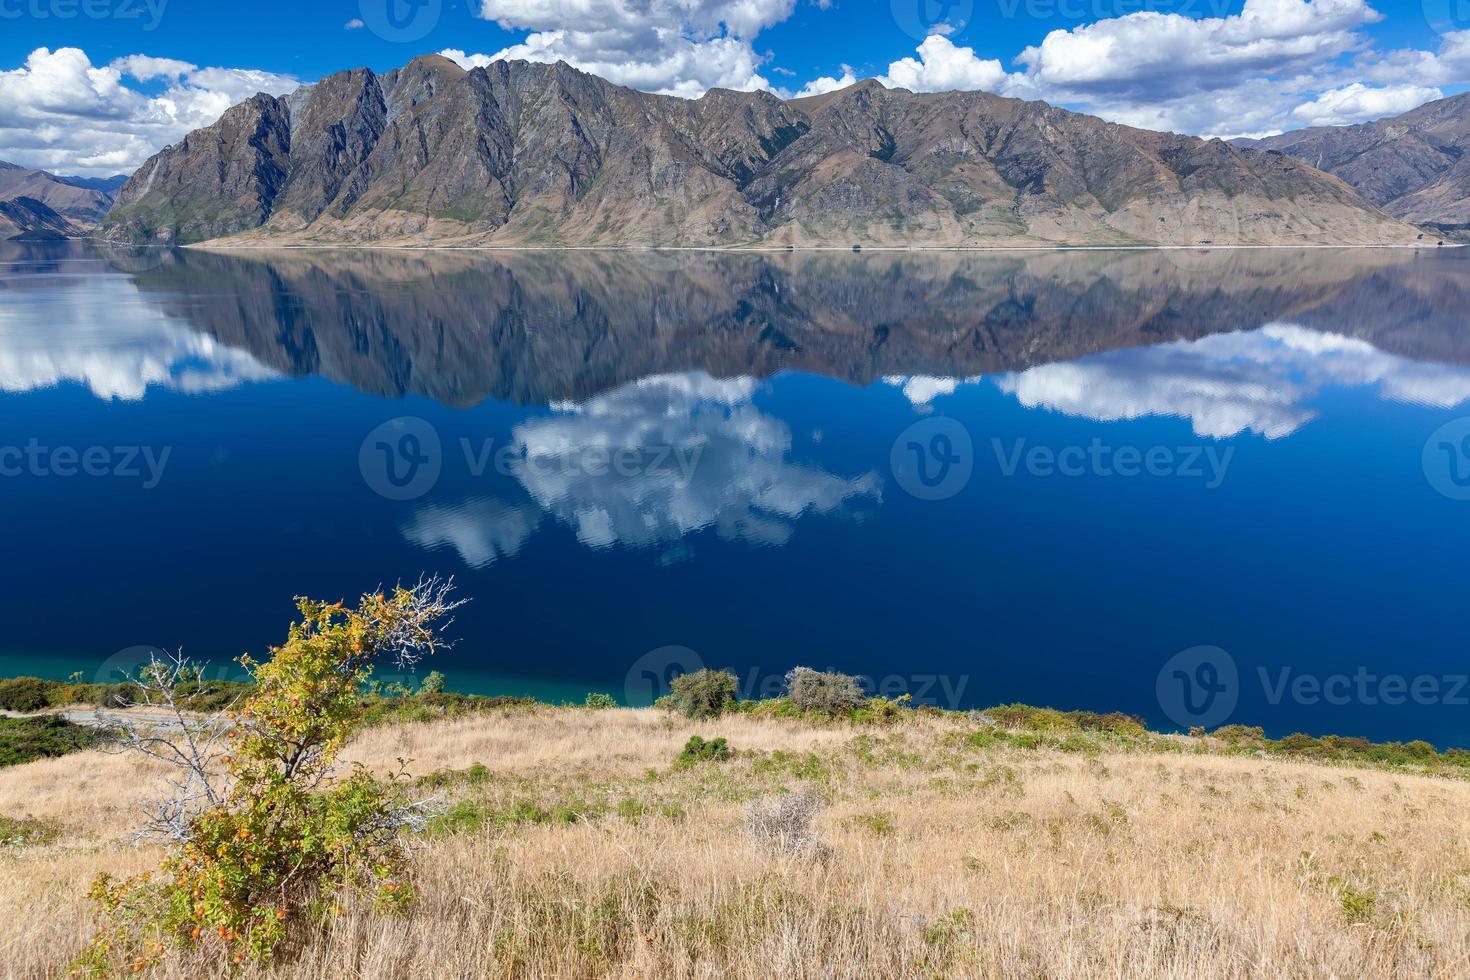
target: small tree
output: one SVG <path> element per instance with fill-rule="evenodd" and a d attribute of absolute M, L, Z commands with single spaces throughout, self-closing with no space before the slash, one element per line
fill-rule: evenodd
<path fill-rule="evenodd" d="M 857 678 L 837 672 L 820 672 L 807 667 L 796 667 L 786 675 L 789 700 L 793 706 L 803 711 L 809 711 L 830 715 L 843 714 L 861 706 L 866 699 Z"/>
<path fill-rule="evenodd" d="M 443 646 L 448 614 L 462 603 L 450 600 L 452 583 L 429 578 L 415 586 L 362 597 L 356 608 L 298 598 L 301 619 L 266 661 L 240 658 L 257 685 L 234 713 L 200 722 L 181 711 L 174 687 L 192 666 L 181 659 L 150 664 L 136 679 L 148 702 L 172 709 L 178 731 L 130 736 L 130 747 L 171 764 L 178 775 L 152 815 L 146 832 L 172 841 L 161 871 L 120 881 L 101 875 L 90 893 L 103 909 L 105 925 L 82 959 L 97 972 L 149 965 L 171 944 L 241 960 L 268 960 L 297 932 L 335 910 L 346 892 L 367 893 L 383 910 L 400 910 L 413 899 L 406 875 L 405 828 L 421 829 L 431 809 L 427 802 L 406 799 L 402 781 L 379 782 L 361 767 L 340 778 L 337 757 L 360 720 L 359 699 L 376 663 L 387 658 L 406 669 Z"/>
<path fill-rule="evenodd" d="M 705 668 L 678 676 L 672 680 L 670 699 L 672 706 L 689 718 L 699 719 L 717 716 L 733 705 L 737 698 L 738 678 L 728 671 Z"/>

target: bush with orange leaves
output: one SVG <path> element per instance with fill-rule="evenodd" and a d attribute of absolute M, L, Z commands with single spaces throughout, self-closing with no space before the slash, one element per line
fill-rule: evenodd
<path fill-rule="evenodd" d="M 384 911 L 402 911 L 414 898 L 406 876 L 406 829 L 419 829 L 432 810 L 433 802 L 409 800 L 403 780 L 377 781 L 365 770 L 337 773 L 337 755 L 360 720 L 360 699 L 375 664 L 387 659 L 406 666 L 441 647 L 448 614 L 461 603 L 450 599 L 452 583 L 432 578 L 390 593 L 365 595 L 356 608 L 298 598 L 301 620 L 291 626 L 288 639 L 263 662 L 241 658 L 257 687 L 214 731 L 171 736 L 171 744 L 201 745 L 223 730 L 225 747 L 217 757 L 205 752 L 176 751 L 175 765 L 191 770 L 176 785 L 194 787 L 187 797 L 164 801 L 162 812 L 184 815 L 160 871 L 120 881 L 101 875 L 90 893 L 103 912 L 104 925 L 80 959 L 77 970 L 102 975 L 150 966 L 172 945 L 233 960 L 269 960 L 338 908 L 349 892 L 367 896 Z M 153 669 L 147 681 L 166 686 L 168 671 Z M 155 741 L 145 750 L 156 757 L 167 754 Z"/>

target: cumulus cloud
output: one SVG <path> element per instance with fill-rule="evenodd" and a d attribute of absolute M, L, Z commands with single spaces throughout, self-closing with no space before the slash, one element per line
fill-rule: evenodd
<path fill-rule="evenodd" d="M 1239 15 L 1198 18 L 1142 11 L 1050 33 L 1015 57 L 1013 70 L 937 32 L 922 41 L 914 55 L 893 61 L 878 79 L 886 85 L 920 91 L 983 90 L 1014 97 L 1037 98 L 1128 125 L 1211 137 L 1262 136 L 1305 125 L 1338 125 L 1396 114 L 1443 95 L 1439 86 L 1470 81 L 1470 30 L 1443 35 L 1439 52 L 1408 50 L 1377 52 L 1362 29 L 1383 19 L 1365 0 L 1247 0 Z"/>
<path fill-rule="evenodd" d="M 888 87 L 903 88 L 918 92 L 932 92 L 956 90 L 980 90 L 1000 93 L 1017 86 L 1021 80 L 1012 78 L 997 59 L 981 59 L 971 47 L 959 47 L 941 33 L 926 37 L 916 51 L 917 57 L 907 57 L 891 63 L 885 76 L 878 80 Z"/>
<path fill-rule="evenodd" d="M 1310 401 L 1327 387 L 1375 387 L 1383 400 L 1448 408 L 1470 401 L 1470 369 L 1415 361 L 1385 353 L 1363 341 L 1290 324 L 1272 324 L 1258 330 L 1216 335 L 1207 338 L 1110 352 L 1070 362 L 1046 365 L 999 377 L 996 384 L 1024 405 L 1107 422 L 1166 415 L 1190 420 L 1197 436 L 1222 439 L 1249 432 L 1271 439 L 1287 437 L 1318 416 Z"/>
<path fill-rule="evenodd" d="M 243 351 L 228 347 L 157 310 L 123 275 L 78 275 L 29 285 L 25 279 L 17 280 L 7 316 L 0 318 L 0 391 L 23 392 L 69 383 L 83 385 L 100 399 L 141 400 L 151 386 L 196 393 L 229 388 L 245 382 L 273 379 L 277 375 Z M 45 302 L 30 302 L 25 294 L 30 287 L 45 291 Z"/>
<path fill-rule="evenodd" d="M 844 65 L 840 76 L 820 76 L 808 83 L 792 97 L 802 98 L 826 94 L 856 84 L 858 80 L 850 67 Z"/>
<path fill-rule="evenodd" d="M 646 91 L 692 98 L 715 86 L 747 91 L 773 88 L 759 70 L 765 59 L 750 43 L 761 31 L 790 17 L 797 0 L 742 0 L 732 3 L 709 0 L 482 0 L 479 15 L 507 30 L 532 32 L 521 42 L 490 54 L 468 54 L 455 48 L 440 52 L 468 68 L 510 58 L 546 62 L 562 61 L 615 82 Z"/>
<path fill-rule="evenodd" d="M 1324 92 L 1292 111 L 1293 121 L 1303 126 L 1343 126 L 1400 114 L 1427 102 L 1441 98 L 1443 93 L 1437 88 L 1414 85 L 1370 87 L 1357 82 L 1346 86 Z"/>
<path fill-rule="evenodd" d="M 542 522 L 541 510 L 532 505 L 511 505 L 494 500 L 477 498 L 453 505 L 431 505 L 419 510 L 402 530 L 407 541 L 427 550 L 445 546 L 453 548 L 468 567 L 483 568 L 502 558 L 512 558 L 519 552 Z"/>
<path fill-rule="evenodd" d="M 785 544 L 804 515 L 833 514 L 859 499 L 879 500 L 882 481 L 873 473 L 846 478 L 791 459 L 792 439 L 787 425 L 752 405 L 757 383 L 752 378 L 716 379 L 702 371 L 649 377 L 586 401 L 552 405 L 553 415 L 528 421 L 513 429 L 512 440 L 518 462 L 510 471 L 529 499 L 518 505 L 483 499 L 422 509 L 404 529 L 406 538 L 424 547 L 450 545 L 473 567 L 516 554 L 546 517 L 570 528 L 586 547 L 670 548 L 688 535 L 708 529 L 725 539 L 768 545 Z M 665 552 L 665 558 L 687 557 L 687 551 Z M 638 463 L 611 465 L 613 457 Z"/>
<path fill-rule="evenodd" d="M 1222 18 L 1192 18 L 1180 15 L 1141 12 L 1050 33 L 1039 45 L 1026 48 L 1017 59 L 1038 83 L 1063 89 L 1135 91 L 1163 80 L 1202 89 L 1237 83 L 1249 75 L 1266 71 L 1277 73 L 1304 70 L 1362 45 L 1357 29 L 1382 19 L 1364 0 L 1247 0 L 1240 14 Z"/>
<path fill-rule="evenodd" d="M 21 68 L 0 72 L 0 143 L 9 162 L 61 172 L 100 175 L 133 170 L 152 154 L 192 130 L 211 124 L 230 106 L 262 91 L 280 95 L 298 86 L 295 78 L 266 71 L 198 66 L 174 59 L 129 54 L 103 66 L 93 65 L 85 52 L 77 48 L 35 49 Z M 162 83 L 161 92 L 144 93 L 136 85 Z"/>
<path fill-rule="evenodd" d="M 900 388 L 906 399 L 917 408 L 927 407 L 938 397 L 953 394 L 961 385 L 975 382 L 980 378 L 964 378 L 925 376 L 890 376 L 883 379 L 884 384 Z"/>
<path fill-rule="evenodd" d="M 1434 52 L 1412 49 L 1400 49 L 1382 53 L 1371 51 L 1366 52 L 1353 64 L 1352 73 L 1364 82 L 1388 84 L 1402 84 L 1408 82 L 1434 86 L 1461 83 L 1470 80 L 1470 30 L 1448 32 L 1441 36 L 1439 50 Z"/>

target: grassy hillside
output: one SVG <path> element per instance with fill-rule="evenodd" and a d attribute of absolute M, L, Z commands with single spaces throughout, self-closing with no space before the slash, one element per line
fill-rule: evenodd
<path fill-rule="evenodd" d="M 1147 735 L 1097 718 L 1010 708 L 986 715 L 903 713 L 885 723 L 826 722 L 749 710 L 697 722 L 658 709 L 507 707 L 422 722 L 391 715 L 356 735 L 345 756 L 385 777 L 407 758 L 417 793 L 443 802 L 413 862 L 420 901 L 400 919 L 349 902 L 323 924 L 302 953 L 264 968 L 229 969 L 171 952 L 151 975 L 409 976 L 818 977 L 946 976 L 1056 977 L 1395 976 L 1464 975 L 1470 964 L 1470 790 L 1459 765 L 1400 754 L 1376 764 L 1308 760 L 1238 729 L 1207 738 Z M 159 849 L 130 844 L 138 806 L 162 774 L 134 757 L 83 751 L 0 770 L 0 827 L 18 828 L 0 846 L 0 906 L 21 911 L 0 920 L 6 976 L 61 976 L 96 928 L 84 893 L 96 872 L 129 873 L 158 866 Z M 788 854 L 763 845 L 746 834 L 751 801 L 806 788 L 820 801 L 814 846 Z M 727 739 L 729 758 L 679 760 L 693 735 Z"/>

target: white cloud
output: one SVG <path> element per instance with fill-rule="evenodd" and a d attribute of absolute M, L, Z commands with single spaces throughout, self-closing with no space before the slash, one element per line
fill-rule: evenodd
<path fill-rule="evenodd" d="M 765 59 L 750 43 L 763 30 L 790 17 L 797 0 L 742 0 L 733 4 L 716 0 L 481 0 L 480 16 L 506 29 L 532 32 L 521 42 L 490 54 L 467 54 L 454 48 L 440 53 L 470 68 L 499 60 L 520 59 L 541 62 L 564 61 L 580 69 L 641 90 L 692 98 L 715 86 L 745 91 L 773 88 L 759 70 Z"/>
<path fill-rule="evenodd" d="M 943 34 L 931 34 L 917 47 L 917 58 L 909 57 L 891 63 L 885 76 L 879 78 L 880 82 L 889 87 L 903 88 L 918 92 L 935 92 L 955 90 L 981 90 L 1000 93 L 1012 87 L 1013 80 L 998 60 L 978 58 L 973 48 L 957 46 Z"/>
<path fill-rule="evenodd" d="M 1441 98 L 1443 93 L 1436 88 L 1413 85 L 1370 87 L 1357 82 L 1343 87 L 1326 91 L 1292 111 L 1293 122 L 1303 126 L 1343 126 L 1401 114 L 1429 101 Z"/>
<path fill-rule="evenodd" d="M 809 82 L 792 97 L 803 98 L 826 94 L 856 84 L 858 80 L 850 67 L 844 65 L 840 77 L 828 76 L 821 76 Z"/>
<path fill-rule="evenodd" d="M 1312 119 L 1366 118 L 1372 104 L 1382 104 L 1386 114 L 1404 111 L 1438 94 L 1432 86 L 1470 78 L 1470 37 L 1446 36 L 1439 55 L 1414 50 L 1379 55 L 1361 29 L 1383 19 L 1365 0 L 1247 0 L 1239 15 L 1193 18 L 1172 14 L 1136 13 L 1050 33 L 1039 44 L 1024 49 L 1016 60 L 1024 69 L 1024 82 L 1036 97 L 1128 125 L 1205 136 L 1259 136 L 1305 125 Z M 1383 83 L 1380 94 L 1331 96 L 1353 82 Z M 1340 111 L 1333 115 L 1334 100 L 1341 100 Z M 1022 82 L 1012 75 L 1012 89 Z"/>
<path fill-rule="evenodd" d="M 451 546 L 470 568 L 484 568 L 500 558 L 512 558 L 518 553 L 541 523 L 541 512 L 532 505 L 515 506 L 488 499 L 477 498 L 455 505 L 430 505 L 418 511 L 403 529 L 404 538 L 428 551 L 441 546 Z"/>
<path fill-rule="evenodd" d="M 618 48 L 615 38 L 610 45 L 591 44 L 576 32 L 553 31 L 531 34 L 525 42 L 488 54 L 472 54 L 449 48 L 439 53 L 466 68 L 482 67 L 500 60 L 522 60 L 544 63 L 563 62 L 621 85 L 653 93 L 694 98 L 715 87 L 746 91 L 773 87 L 758 71 L 761 59 L 746 41 L 725 37 L 696 41 L 677 35 L 661 39 L 657 46 L 633 55 Z"/>
<path fill-rule="evenodd" d="M 836 513 L 855 500 L 880 500 L 882 482 L 873 472 L 848 479 L 790 459 L 793 438 L 785 424 L 753 406 L 757 383 L 751 378 L 719 380 L 701 371 L 646 378 L 582 402 L 552 405 L 553 415 L 524 422 L 511 433 L 520 462 L 511 470 L 531 502 L 513 505 L 480 498 L 449 507 L 433 506 L 421 510 L 403 531 L 409 540 L 427 548 L 447 543 L 475 568 L 517 553 L 546 516 L 570 528 L 586 547 L 667 547 L 708 528 L 722 538 L 758 544 L 785 544 L 804 515 Z M 610 465 L 611 458 L 639 460 L 631 469 Z"/>
<path fill-rule="evenodd" d="M 137 401 L 153 386 L 189 392 L 226 389 L 246 382 L 272 379 L 278 376 L 247 353 L 227 346 L 160 311 L 126 277 L 115 274 L 79 275 L 38 282 L 33 289 L 19 279 L 0 317 L 0 391 L 23 392 L 69 383 L 83 384 L 98 398 Z"/>
<path fill-rule="evenodd" d="M 1196 435 L 1225 439 L 1247 431 L 1272 440 L 1290 435 L 1317 417 L 1309 402 L 1326 387 L 1376 387 L 1381 398 L 1389 401 L 1449 408 L 1470 401 L 1470 370 L 1455 366 L 1418 362 L 1386 353 L 1361 340 L 1287 324 L 1273 324 L 1254 331 L 1220 334 L 1197 340 L 1115 351 L 1069 362 L 1045 365 L 995 379 L 999 387 L 1025 405 L 1101 421 L 1120 421 L 1152 416 L 1171 416 L 1190 420 Z"/>
<path fill-rule="evenodd" d="M 1445 85 L 1470 81 L 1470 30 L 1445 33 L 1441 36 L 1439 52 L 1410 49 L 1400 49 L 1381 54 L 1369 51 L 1353 65 L 1353 74 L 1363 81 L 1393 85 L 1411 82 L 1423 85 Z"/>
<path fill-rule="evenodd" d="M 350 31 L 363 29 L 365 26 L 365 22 L 359 18 L 352 18 L 344 24 L 344 29 Z"/>
<path fill-rule="evenodd" d="M 938 397 L 952 394 L 963 384 L 967 384 L 979 380 L 978 378 L 967 378 L 924 376 L 890 376 L 883 379 L 884 383 L 901 389 L 906 399 L 916 407 L 926 407 Z"/>
<path fill-rule="evenodd" d="M 195 129 L 212 124 L 229 106 L 262 91 L 280 95 L 298 86 L 294 78 L 265 71 L 197 66 L 173 59 L 130 54 L 104 66 L 94 66 L 85 52 L 78 48 L 35 49 L 22 68 L 0 72 L 0 146 L 7 161 L 59 172 L 100 175 L 132 170 L 158 150 Z M 162 90 L 150 95 L 129 84 L 163 82 Z"/>
<path fill-rule="evenodd" d="M 1144 11 L 1067 30 L 1052 31 L 1039 45 L 1026 48 L 1017 59 L 1038 84 L 1066 89 L 1115 89 L 1127 91 L 1162 81 L 1203 90 L 1236 83 L 1263 72 L 1279 73 L 1307 69 L 1362 45 L 1357 29 L 1382 19 L 1364 0 L 1247 0 L 1240 14 L 1222 18 L 1194 18 Z"/>

